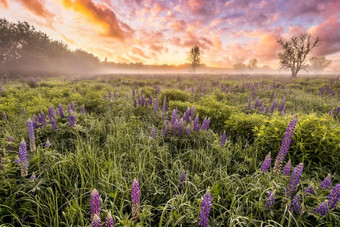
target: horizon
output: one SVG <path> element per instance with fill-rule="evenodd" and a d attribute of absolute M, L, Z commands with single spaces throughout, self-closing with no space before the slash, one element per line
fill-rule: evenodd
<path fill-rule="evenodd" d="M 274 69 L 278 68 L 278 59 L 277 55 L 281 50 L 277 40 L 281 37 L 286 38 L 306 31 L 314 36 L 320 35 L 320 46 L 313 49 L 308 58 L 315 56 L 324 56 L 333 62 L 325 71 L 336 72 L 340 67 L 340 19 L 339 14 L 340 2 L 333 0 L 320 2 L 316 1 L 300 1 L 296 4 L 292 1 L 280 1 L 275 3 L 271 1 L 212 1 L 200 0 L 178 1 L 163 1 L 133 0 L 125 1 L 63 0 L 50 1 L 0 0 L 0 15 L 11 22 L 26 21 L 52 38 L 67 43 L 71 49 L 82 49 L 95 55 L 103 62 L 106 57 L 109 62 L 130 64 L 140 62 L 145 65 L 182 65 L 187 63 L 186 59 L 191 47 L 196 44 L 201 48 L 202 58 L 202 63 L 208 67 L 232 69 L 236 63 L 245 63 L 254 58 L 258 59 L 260 67 L 267 65 Z"/>

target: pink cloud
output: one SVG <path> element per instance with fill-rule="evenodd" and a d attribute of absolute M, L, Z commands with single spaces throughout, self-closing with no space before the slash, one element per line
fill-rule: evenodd
<path fill-rule="evenodd" d="M 36 15 L 47 19 L 50 18 L 54 17 L 54 14 L 50 12 L 50 11 L 46 9 L 44 5 L 44 1 L 38 0 L 16 0 L 22 3 L 26 9 L 27 9 L 31 12 Z"/>
<path fill-rule="evenodd" d="M 8 4 L 7 0 L 0 0 L 0 7 L 4 8 L 8 8 Z"/>

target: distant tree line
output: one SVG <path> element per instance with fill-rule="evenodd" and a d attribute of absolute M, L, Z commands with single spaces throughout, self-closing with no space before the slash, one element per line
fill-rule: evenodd
<path fill-rule="evenodd" d="M 0 19 L 0 74 L 11 75 L 29 75 L 55 73 L 88 73 L 97 69 L 100 64 L 99 59 L 90 53 L 79 49 L 73 51 L 63 42 L 50 39 L 46 34 L 36 30 L 34 27 L 25 22 L 12 23 L 4 19 Z"/>

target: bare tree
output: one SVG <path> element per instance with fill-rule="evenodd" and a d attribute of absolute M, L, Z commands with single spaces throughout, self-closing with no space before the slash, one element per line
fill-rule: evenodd
<path fill-rule="evenodd" d="M 192 47 L 190 52 L 188 58 L 189 63 L 192 65 L 194 73 L 194 75 L 196 71 L 196 67 L 200 65 L 200 48 L 196 45 L 193 47 Z"/>
<path fill-rule="evenodd" d="M 292 73 L 292 77 L 297 77 L 297 75 L 300 70 L 304 70 L 308 72 L 308 66 L 305 62 L 306 58 L 308 54 L 312 49 L 318 45 L 319 41 L 319 37 L 316 37 L 314 40 L 310 34 L 302 34 L 298 36 L 292 36 L 289 40 L 279 39 L 278 42 L 283 47 L 283 53 L 279 53 L 280 64 L 282 69 L 290 69 Z"/>
<path fill-rule="evenodd" d="M 251 59 L 249 62 L 248 67 L 248 69 L 253 70 L 257 69 L 257 65 L 258 61 L 255 57 L 255 59 Z"/>
<path fill-rule="evenodd" d="M 310 61 L 312 70 L 317 71 L 315 72 L 320 72 L 324 70 L 327 67 L 331 65 L 332 61 L 327 59 L 324 57 L 313 57 L 308 61 Z"/>

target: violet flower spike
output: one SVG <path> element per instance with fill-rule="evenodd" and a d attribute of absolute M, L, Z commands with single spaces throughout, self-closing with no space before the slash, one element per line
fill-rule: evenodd
<path fill-rule="evenodd" d="M 139 217 L 139 213 L 140 199 L 140 192 L 139 183 L 135 178 L 132 183 L 131 201 L 132 205 L 132 217 L 135 222 Z"/>
<path fill-rule="evenodd" d="M 76 121 L 75 116 L 72 112 L 69 116 L 68 124 L 70 127 L 74 127 L 75 125 L 75 119 Z"/>
<path fill-rule="evenodd" d="M 291 175 L 290 174 L 291 169 L 292 165 L 291 166 L 291 161 L 289 158 L 289 160 L 286 164 L 283 169 L 283 174 L 287 176 Z"/>
<path fill-rule="evenodd" d="M 35 137 L 34 132 L 34 128 L 32 120 L 29 118 L 27 122 L 28 132 L 30 144 L 30 150 L 31 152 L 36 151 Z"/>
<path fill-rule="evenodd" d="M 59 114 L 61 117 L 62 119 L 64 117 L 63 106 L 62 104 L 59 104 Z"/>
<path fill-rule="evenodd" d="M 99 192 L 95 189 L 94 188 L 91 194 L 91 217 L 93 220 L 95 215 L 101 216 L 100 215 L 100 199 Z"/>
<path fill-rule="evenodd" d="M 190 126 L 188 124 L 185 131 L 185 135 L 189 135 L 190 133 Z"/>
<path fill-rule="evenodd" d="M 48 138 L 47 140 L 44 147 L 47 148 L 49 148 L 51 144 Z"/>
<path fill-rule="evenodd" d="M 153 140 L 154 139 L 156 138 L 155 132 L 155 129 L 153 125 L 151 132 L 151 136 Z"/>
<path fill-rule="evenodd" d="M 22 138 L 21 142 L 19 146 L 19 162 L 21 166 L 21 176 L 24 177 L 28 175 L 28 168 L 27 151 L 27 146 L 25 140 Z"/>
<path fill-rule="evenodd" d="M 226 140 L 226 135 L 225 130 L 222 136 L 221 143 L 220 144 L 222 148 L 224 148 Z"/>
<path fill-rule="evenodd" d="M 274 204 L 275 200 L 275 195 L 276 191 L 274 190 L 273 192 L 271 191 L 268 192 L 268 197 L 266 203 L 266 205 L 267 209 L 271 210 Z"/>
<path fill-rule="evenodd" d="M 290 179 L 289 184 L 286 189 L 286 194 L 285 192 L 286 197 L 290 198 L 294 193 L 296 189 L 299 182 L 300 177 L 303 169 L 303 163 L 301 163 L 296 167 L 295 167 L 293 171 Z"/>
<path fill-rule="evenodd" d="M 323 181 L 320 186 L 322 189 L 328 190 L 330 188 L 331 184 L 331 174 L 328 174 L 328 175 Z"/>
<path fill-rule="evenodd" d="M 204 227 L 208 227 L 208 222 L 211 205 L 212 196 L 211 195 L 209 189 L 207 189 L 207 191 L 204 196 L 202 200 L 201 207 L 200 220 L 198 224 L 199 226 Z"/>
<path fill-rule="evenodd" d="M 319 213 L 321 216 L 325 216 L 328 212 L 328 209 L 329 203 L 327 199 L 326 201 L 320 204 L 315 211 L 315 213 Z"/>
<path fill-rule="evenodd" d="M 314 193 L 313 185 L 310 185 L 305 191 L 305 195 L 308 196 Z"/>
<path fill-rule="evenodd" d="M 261 171 L 264 172 L 269 172 L 269 170 L 271 166 L 271 152 L 269 152 L 266 157 L 261 167 Z"/>
<path fill-rule="evenodd" d="M 101 221 L 99 215 L 95 214 L 92 221 L 92 227 L 101 227 Z"/>
<path fill-rule="evenodd" d="M 85 115 L 85 107 L 83 103 L 82 108 L 82 114 Z"/>
<path fill-rule="evenodd" d="M 334 209 L 336 206 L 340 198 L 340 184 L 336 184 L 336 185 L 331 192 L 328 198 L 329 202 L 329 207 L 330 209 Z"/>
<path fill-rule="evenodd" d="M 105 223 L 105 227 L 114 227 L 114 222 L 113 218 L 111 214 L 111 213 L 110 211 L 107 215 Z"/>
<path fill-rule="evenodd" d="M 290 206 L 290 210 L 297 214 L 300 214 L 302 209 L 301 204 L 301 196 L 299 194 L 299 193 L 295 195 L 292 201 Z"/>

